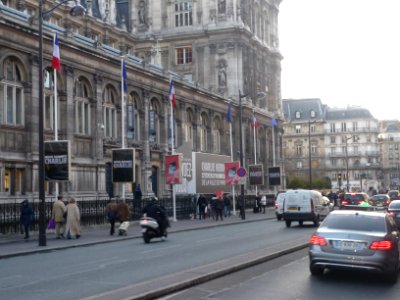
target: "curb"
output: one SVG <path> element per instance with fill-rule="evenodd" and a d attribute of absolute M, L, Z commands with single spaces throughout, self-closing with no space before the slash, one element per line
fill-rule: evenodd
<path fill-rule="evenodd" d="M 226 266 L 227 262 L 234 260 L 238 260 L 242 259 L 243 255 L 241 255 L 228 259 L 224 261 L 225 265 L 217 268 L 215 266 L 222 263 L 212 263 L 206 266 L 198 267 L 171 275 L 162 277 L 154 280 L 133 285 L 85 298 L 84 300 L 140 300 L 147 300 L 154 299 L 168 295 L 215 279 L 253 266 L 262 263 L 269 261 L 282 256 L 288 254 L 301 250 L 308 247 L 308 243 L 304 243 L 292 247 L 265 255 L 259 255 L 255 257 L 246 259 L 240 262 L 236 261 L 233 265 Z M 152 290 L 148 292 L 142 292 L 134 296 L 135 290 L 145 289 L 143 290 L 151 288 Z M 163 286 L 162 281 L 174 281 L 170 278 L 175 276 L 175 282 Z M 206 271 L 201 275 L 195 275 L 194 277 L 187 279 L 188 274 L 197 274 L 202 272 L 202 268 Z M 153 290 L 155 286 L 162 286 L 164 287 Z M 256 253 L 259 251 L 255 251 L 252 253 Z M 208 271 L 207 269 L 212 269 Z"/>

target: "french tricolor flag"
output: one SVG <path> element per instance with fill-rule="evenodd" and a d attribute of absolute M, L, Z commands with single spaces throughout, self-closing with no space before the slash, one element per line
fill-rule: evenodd
<path fill-rule="evenodd" d="M 53 49 L 52 64 L 52 68 L 56 70 L 60 73 L 61 72 L 61 68 L 60 53 L 58 37 L 57 33 L 55 33 L 53 43 Z"/>
<path fill-rule="evenodd" d="M 176 98 L 174 86 L 174 83 L 172 79 L 170 79 L 169 88 L 169 99 L 172 105 L 175 106 L 176 106 Z"/>
<path fill-rule="evenodd" d="M 260 125 L 257 121 L 256 116 L 254 110 L 253 113 L 253 120 L 252 125 L 254 128 L 258 128 Z"/>

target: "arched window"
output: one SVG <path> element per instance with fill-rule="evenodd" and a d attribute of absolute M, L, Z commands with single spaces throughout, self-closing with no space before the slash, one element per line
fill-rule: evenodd
<path fill-rule="evenodd" d="M 135 93 L 131 93 L 133 94 L 128 95 L 127 106 L 127 138 L 136 141 L 140 141 L 141 120 L 140 119 L 140 100 L 139 96 Z"/>
<path fill-rule="evenodd" d="M 55 128 L 55 120 L 56 116 L 55 112 L 56 102 L 55 104 L 54 85 L 54 73 L 52 68 L 48 68 L 44 70 L 44 82 L 43 80 L 44 88 L 44 128 L 49 130 Z M 60 124 L 59 115 L 60 117 L 60 110 L 58 105 L 57 118 L 58 116 L 58 128 Z"/>
<path fill-rule="evenodd" d="M 194 118 L 193 116 L 193 112 L 191 109 L 187 109 L 186 112 L 186 116 L 184 126 L 184 141 L 190 143 L 191 143 L 192 147 L 194 146 L 193 127 Z"/>
<path fill-rule="evenodd" d="M 221 147 L 221 121 L 219 117 L 217 117 L 214 119 L 212 132 L 213 142 L 213 152 L 216 153 L 220 153 Z"/>
<path fill-rule="evenodd" d="M 153 98 L 150 102 L 149 119 L 149 141 L 152 143 L 160 143 L 160 117 L 161 111 L 159 103 L 157 99 Z"/>
<path fill-rule="evenodd" d="M 200 150 L 203 151 L 207 151 L 208 147 L 207 140 L 207 129 L 208 119 L 206 114 L 204 113 L 202 113 L 200 117 L 201 121 L 200 119 L 201 124 L 200 127 Z"/>
<path fill-rule="evenodd" d="M 117 138 L 117 116 L 116 103 L 117 95 L 116 91 L 112 85 L 107 85 L 104 90 L 103 97 L 103 112 L 104 132 L 105 136 L 111 138 Z"/>
<path fill-rule="evenodd" d="M 2 114 L 2 123 L 16 126 L 20 125 L 24 125 L 24 91 L 22 83 L 22 68 L 17 59 L 11 57 L 6 59 L 3 64 L 3 74 L 0 86 L 0 106 L 4 113 L 0 113 L 0 117 Z"/>
<path fill-rule="evenodd" d="M 91 133 L 91 107 L 89 99 L 90 94 L 90 90 L 88 81 L 85 78 L 81 77 L 75 82 L 75 89 L 76 93 L 75 98 L 75 131 L 77 134 L 90 135 Z"/>

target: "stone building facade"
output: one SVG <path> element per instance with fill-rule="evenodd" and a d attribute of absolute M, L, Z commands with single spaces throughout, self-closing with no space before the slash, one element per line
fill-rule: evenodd
<path fill-rule="evenodd" d="M 70 140 L 72 145 L 72 178 L 70 182 L 60 184 L 60 193 L 96 195 L 105 194 L 113 189 L 113 194 L 121 194 L 121 186 L 110 184 L 111 150 L 122 146 L 121 56 L 127 64 L 127 84 L 125 115 L 125 145 L 136 149 L 136 183 L 140 183 L 145 195 L 154 193 L 160 196 L 169 194 L 169 187 L 165 185 L 165 157 L 170 151 L 168 86 L 170 77 L 174 80 L 178 104 L 174 110 L 175 148 L 189 142 L 193 151 L 230 155 L 229 138 L 229 127 L 226 121 L 226 112 L 229 100 L 233 103 L 234 160 L 238 160 L 239 140 L 239 128 L 244 134 L 243 146 L 246 166 L 252 162 L 253 152 L 252 130 L 253 110 L 258 122 L 256 152 L 265 169 L 280 160 L 280 139 L 272 140 L 282 123 L 280 91 L 280 59 L 277 31 L 278 0 L 262 1 L 184 1 L 140 0 L 136 1 L 80 0 L 81 4 L 87 9 L 87 15 L 77 18 L 70 16 L 69 11 L 74 1 L 67 5 L 62 5 L 44 19 L 44 130 L 45 140 L 54 140 L 54 75 L 51 65 L 53 31 L 58 33 L 60 44 L 62 71 L 57 75 L 57 85 L 59 109 L 58 136 L 60 140 Z M 0 5 L 0 107 L 0 196 L 5 197 L 36 194 L 38 190 L 38 131 L 39 85 L 37 0 L 4 1 Z M 239 95 L 242 96 L 243 122 L 239 124 Z M 58 1 L 43 1 L 45 10 L 55 6 Z M 50 182 L 46 187 L 46 193 L 53 195 L 55 188 Z M 279 121 L 277 129 L 270 123 L 274 117 Z M 126 192 L 130 192 L 132 187 L 125 185 Z"/>

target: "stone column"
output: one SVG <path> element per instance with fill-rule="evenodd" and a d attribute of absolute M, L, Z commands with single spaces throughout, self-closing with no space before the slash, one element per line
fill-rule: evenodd
<path fill-rule="evenodd" d="M 142 191 L 144 197 L 153 195 L 151 177 L 152 173 L 151 171 L 150 156 L 149 133 L 149 103 L 150 105 L 149 91 L 143 89 L 142 92 L 144 107 L 144 115 L 143 119 L 144 123 L 143 134 L 143 142 L 142 162 L 141 166 L 142 178 Z"/>

